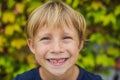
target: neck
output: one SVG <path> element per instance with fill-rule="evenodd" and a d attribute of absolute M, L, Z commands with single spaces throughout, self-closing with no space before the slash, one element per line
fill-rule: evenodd
<path fill-rule="evenodd" d="M 52 74 L 48 71 L 45 69 L 41 67 L 40 67 L 39 71 L 41 75 L 42 79 L 43 80 L 77 80 L 78 74 L 79 74 L 79 70 L 77 66 L 75 65 L 71 67 L 68 71 L 61 75 L 57 76 Z M 74 74 L 73 75 L 73 73 L 74 73 Z"/>

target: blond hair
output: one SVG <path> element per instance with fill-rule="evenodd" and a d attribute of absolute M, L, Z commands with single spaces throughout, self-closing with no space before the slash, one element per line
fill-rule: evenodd
<path fill-rule="evenodd" d="M 33 11 L 30 15 L 28 19 L 26 30 L 27 36 L 29 38 L 33 38 L 35 35 L 38 29 L 39 29 L 45 26 L 50 27 L 61 27 L 59 26 L 65 24 L 69 27 L 71 23 L 74 26 L 78 33 L 80 39 L 84 39 L 85 29 L 86 27 L 86 23 L 84 17 L 82 16 L 83 15 L 73 10 L 72 8 L 60 1 L 51 1 L 49 2 L 48 2 L 39 7 Z"/>

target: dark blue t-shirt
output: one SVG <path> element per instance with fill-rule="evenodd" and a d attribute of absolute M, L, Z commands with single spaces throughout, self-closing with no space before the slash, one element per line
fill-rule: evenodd
<path fill-rule="evenodd" d="M 39 68 L 35 68 L 31 70 L 19 75 L 18 74 L 14 80 L 42 80 L 39 74 Z M 96 75 L 95 75 L 92 73 L 88 72 L 83 69 L 79 67 L 80 73 L 77 80 L 102 80 L 100 76 Z"/>

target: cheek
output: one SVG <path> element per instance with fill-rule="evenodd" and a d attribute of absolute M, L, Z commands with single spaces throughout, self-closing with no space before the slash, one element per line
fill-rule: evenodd
<path fill-rule="evenodd" d="M 78 59 L 79 55 L 79 49 L 76 45 L 74 46 L 70 49 L 71 51 L 71 59 L 74 64 Z"/>
<path fill-rule="evenodd" d="M 46 62 L 44 62 L 47 51 L 47 48 L 45 46 L 41 45 L 36 45 L 35 48 L 35 58 L 39 65 L 42 65 Z"/>
<path fill-rule="evenodd" d="M 65 45 L 66 50 L 68 50 L 71 55 L 74 56 L 78 56 L 79 54 L 79 48 L 77 44 L 76 43 L 72 43 L 70 44 L 66 46 Z"/>
<path fill-rule="evenodd" d="M 41 59 L 45 58 L 46 52 L 47 54 L 48 47 L 44 45 L 40 45 L 38 43 L 35 47 L 35 57 L 39 59 Z"/>
<path fill-rule="evenodd" d="M 67 49 L 70 55 L 71 55 L 70 59 L 70 63 L 73 64 L 75 64 L 78 59 L 79 55 L 79 50 L 77 46 L 73 45 L 73 46 L 66 47 L 70 49 Z"/>

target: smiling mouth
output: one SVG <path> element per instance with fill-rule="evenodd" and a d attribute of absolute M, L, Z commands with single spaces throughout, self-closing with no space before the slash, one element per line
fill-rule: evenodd
<path fill-rule="evenodd" d="M 48 61 L 48 62 L 54 66 L 60 66 L 64 64 L 68 59 L 69 58 L 51 58 L 46 60 Z"/>

